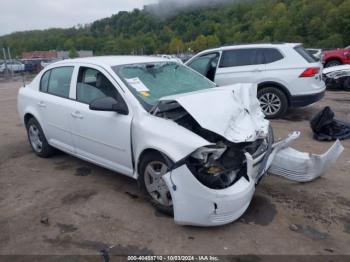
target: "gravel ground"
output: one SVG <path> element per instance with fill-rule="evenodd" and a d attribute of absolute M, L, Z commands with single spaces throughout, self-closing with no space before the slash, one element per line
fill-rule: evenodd
<path fill-rule="evenodd" d="M 255 255 L 278 254 L 319 255 L 350 254 L 350 150 L 350 141 L 342 142 L 346 149 L 337 163 L 324 177 L 308 184 L 299 184 L 275 177 L 268 177 L 259 185 L 251 205 L 246 213 L 240 220 L 225 226 L 213 228 L 182 227 L 174 224 L 173 220 L 157 212 L 144 198 L 138 189 L 136 182 L 131 179 L 61 153 L 49 159 L 40 159 L 33 154 L 27 141 L 25 130 L 18 117 L 16 107 L 16 94 L 21 82 L 0 83 L 0 255 L 45 254 L 99 254 L 100 250 L 109 248 L 110 254 L 175 254 L 200 255 L 251 254 Z M 272 121 L 276 138 L 284 138 L 290 131 L 301 130 L 302 136 L 295 144 L 296 149 L 317 153 L 324 153 L 332 144 L 313 141 L 308 119 L 325 105 L 331 105 L 339 118 L 350 122 L 350 93 L 340 92 L 329 92 L 323 101 L 310 107 L 291 110 L 284 120 Z"/>

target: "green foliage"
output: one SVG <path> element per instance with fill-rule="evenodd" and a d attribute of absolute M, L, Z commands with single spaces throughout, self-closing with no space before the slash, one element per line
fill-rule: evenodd
<path fill-rule="evenodd" d="M 46 50 L 93 50 L 97 55 L 108 54 L 139 54 L 172 53 L 184 52 L 190 49 L 197 52 L 204 49 L 222 45 L 255 42 L 302 42 L 307 46 L 326 48 L 342 47 L 350 44 L 350 0 L 233 0 L 229 0 L 225 6 L 200 7 L 184 10 L 165 18 L 149 13 L 147 9 L 128 12 L 120 12 L 112 17 L 99 20 L 89 25 L 66 29 L 53 29 L 38 31 L 19 32 L 0 37 L 0 46 L 9 46 L 15 55 L 19 56 L 23 51 Z"/>
<path fill-rule="evenodd" d="M 71 58 L 71 59 L 79 57 L 79 55 L 75 48 L 73 46 L 69 51 L 69 58 Z"/>

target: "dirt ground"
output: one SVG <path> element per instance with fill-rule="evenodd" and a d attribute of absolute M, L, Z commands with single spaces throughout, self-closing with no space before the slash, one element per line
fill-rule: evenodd
<path fill-rule="evenodd" d="M 0 83 L 0 255 L 11 254 L 99 254 L 100 250 L 109 248 L 110 254 L 126 255 L 151 254 L 199 255 L 250 254 L 255 255 L 278 254 L 319 255 L 350 254 L 350 140 L 342 142 L 346 149 L 337 163 L 324 177 L 308 184 L 299 184 L 275 177 L 267 177 L 258 187 L 253 201 L 247 212 L 240 220 L 225 226 L 213 228 L 186 227 L 175 225 L 172 219 L 157 212 L 144 198 L 138 189 L 136 182 L 131 179 L 61 153 L 49 159 L 41 159 L 35 156 L 28 143 L 24 127 L 20 123 L 16 108 L 16 94 L 21 82 Z M 350 93 L 342 92 L 329 92 L 324 100 L 310 107 L 291 110 L 284 120 L 273 121 L 276 139 L 285 137 L 291 131 L 298 130 L 302 131 L 302 136 L 295 144 L 296 149 L 317 153 L 324 153 L 332 144 L 314 141 L 308 121 L 313 114 L 326 105 L 332 106 L 338 118 L 350 122 Z"/>

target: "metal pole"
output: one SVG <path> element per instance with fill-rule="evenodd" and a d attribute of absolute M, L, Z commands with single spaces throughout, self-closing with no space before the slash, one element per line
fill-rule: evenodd
<path fill-rule="evenodd" d="M 5 72 L 4 73 L 6 79 L 8 77 L 8 73 L 7 60 L 5 48 L 3 48 L 4 63 L 5 65 Z"/>
<path fill-rule="evenodd" d="M 13 79 L 14 71 L 14 66 L 11 55 L 9 46 L 7 49 L 8 53 L 8 57 L 10 62 L 12 64 L 11 71 L 11 75 Z"/>
<path fill-rule="evenodd" d="M 7 52 L 9 56 L 9 60 L 10 60 L 12 66 L 11 69 L 11 76 L 13 79 L 13 74 L 14 66 L 11 55 L 10 48 L 11 47 L 7 47 Z"/>

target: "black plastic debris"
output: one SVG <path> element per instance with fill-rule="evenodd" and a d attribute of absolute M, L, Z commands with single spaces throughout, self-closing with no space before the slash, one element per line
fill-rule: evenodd
<path fill-rule="evenodd" d="M 48 216 L 44 215 L 40 218 L 40 219 L 41 224 L 48 225 L 49 225 L 49 220 Z"/>
<path fill-rule="evenodd" d="M 350 139 L 350 123 L 348 123 L 335 119 L 335 115 L 333 111 L 332 111 L 330 107 L 326 107 L 315 115 L 310 121 L 311 127 L 314 133 L 314 139 L 321 141 L 326 141 Z"/>

